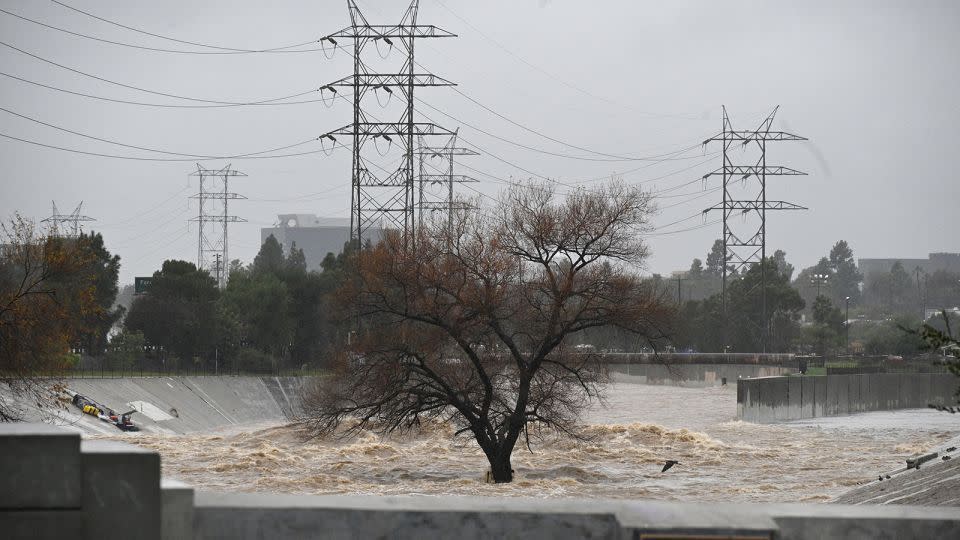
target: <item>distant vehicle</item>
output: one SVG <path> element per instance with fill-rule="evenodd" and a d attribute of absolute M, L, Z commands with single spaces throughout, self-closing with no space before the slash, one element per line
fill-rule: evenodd
<path fill-rule="evenodd" d="M 139 428 L 131 421 L 131 415 L 138 411 L 134 410 L 119 414 L 111 409 L 100 404 L 78 393 L 67 390 L 67 394 L 71 396 L 72 403 L 83 413 L 97 418 L 102 421 L 113 425 L 123 431 L 139 431 Z"/>
<path fill-rule="evenodd" d="M 590 344 L 579 344 L 574 347 L 576 352 L 585 353 L 595 352 L 595 347 Z"/>

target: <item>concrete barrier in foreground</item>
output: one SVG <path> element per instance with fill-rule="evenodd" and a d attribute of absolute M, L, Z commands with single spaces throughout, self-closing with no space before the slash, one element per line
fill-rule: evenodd
<path fill-rule="evenodd" d="M 179 482 L 160 481 L 158 454 L 117 442 L 81 441 L 78 433 L 40 424 L 0 424 L 0 528 L 5 538 L 118 540 L 131 538 L 178 540 L 241 539 L 274 540 L 380 538 L 410 539 L 451 538 L 462 540 L 501 538 L 530 540 L 580 538 L 614 539 L 669 538 L 674 540 L 720 538 L 801 540 L 839 538 L 859 540 L 880 538 L 917 539 L 960 537 L 960 509 L 946 507 L 680 503 L 612 500 L 552 500 L 509 498 L 442 497 L 321 496 L 197 493 Z"/>
<path fill-rule="evenodd" d="M 837 416 L 874 411 L 916 408 L 925 408 L 928 404 L 947 405 L 956 402 L 955 394 L 959 380 L 951 374 L 931 373 L 878 373 L 842 375 L 743 378 L 737 381 L 737 413 L 739 419 L 750 422 L 767 423 L 830 416 Z"/>

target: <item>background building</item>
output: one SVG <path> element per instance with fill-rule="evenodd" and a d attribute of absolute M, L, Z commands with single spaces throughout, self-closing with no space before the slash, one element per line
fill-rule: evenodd
<path fill-rule="evenodd" d="M 304 252 L 308 270 L 320 271 L 322 261 L 328 253 L 339 254 L 350 238 L 350 218 L 329 218 L 321 217 L 311 214 L 280 214 L 277 223 L 274 227 L 261 229 L 261 244 L 272 234 L 283 248 L 285 255 L 289 253 L 293 244 Z M 376 231 L 369 231 L 377 237 Z"/>
<path fill-rule="evenodd" d="M 932 274 L 939 270 L 956 273 L 960 271 L 960 253 L 932 253 L 925 259 L 901 258 L 890 258 L 874 259 L 864 258 L 858 259 L 859 270 L 867 279 L 872 274 L 881 274 L 889 272 L 894 264 L 899 261 L 907 272 L 912 272 L 915 268 L 919 267 L 923 273 Z"/>

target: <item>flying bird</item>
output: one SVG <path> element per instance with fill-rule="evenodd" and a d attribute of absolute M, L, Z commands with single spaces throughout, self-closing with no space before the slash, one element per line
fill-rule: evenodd
<path fill-rule="evenodd" d="M 666 460 L 666 461 L 661 471 L 661 472 L 665 472 L 671 468 L 675 465 L 679 464 L 679 462 L 675 460 Z"/>

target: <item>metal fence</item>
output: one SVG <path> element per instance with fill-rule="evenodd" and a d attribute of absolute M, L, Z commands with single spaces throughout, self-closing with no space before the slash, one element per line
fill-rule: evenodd
<path fill-rule="evenodd" d="M 144 358 L 131 362 L 111 362 L 106 356 L 94 357 L 84 355 L 75 366 L 55 375 L 66 378 L 114 378 L 192 376 L 301 376 L 318 375 L 322 371 L 315 368 L 285 366 L 279 363 L 259 368 L 242 367 L 240 363 L 229 359 L 210 363 L 206 362 L 162 361 L 150 358 Z"/>

